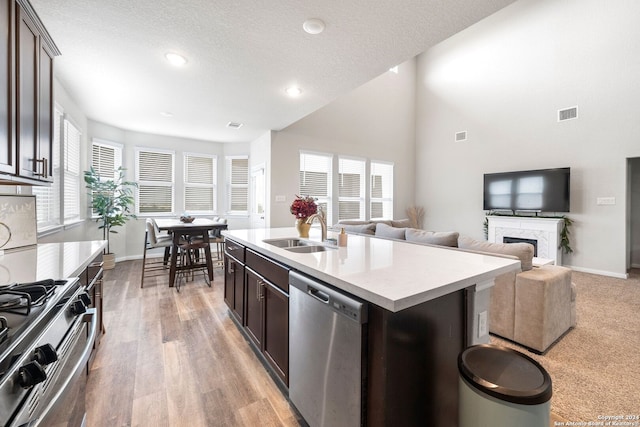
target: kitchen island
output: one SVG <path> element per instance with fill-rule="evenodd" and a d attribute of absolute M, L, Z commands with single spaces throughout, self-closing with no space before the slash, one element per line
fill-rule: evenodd
<path fill-rule="evenodd" d="M 287 339 L 289 317 L 288 306 L 289 286 L 286 278 L 289 271 L 297 271 L 368 303 L 367 322 L 362 342 L 363 349 L 362 418 L 365 424 L 371 426 L 414 425 L 457 426 L 457 356 L 467 346 L 488 340 L 487 325 L 478 323 L 478 316 L 487 314 L 490 288 L 496 276 L 519 268 L 519 260 L 357 235 L 349 235 L 347 246 L 317 252 L 299 253 L 268 243 L 274 240 L 297 237 L 295 228 L 277 228 L 225 231 L 226 242 L 225 300 L 240 328 L 244 330 L 266 362 L 287 387 L 288 383 L 288 348 L 298 344 Z M 320 244 L 319 230 L 310 240 Z"/>

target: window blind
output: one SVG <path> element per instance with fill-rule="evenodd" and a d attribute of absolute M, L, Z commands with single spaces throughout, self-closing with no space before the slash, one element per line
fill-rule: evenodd
<path fill-rule="evenodd" d="M 217 160 L 216 156 L 211 156 L 196 154 L 185 154 L 184 159 L 185 182 L 184 205 L 187 212 L 204 212 L 213 213 L 216 209 L 216 194 Z"/>
<path fill-rule="evenodd" d="M 338 208 L 339 220 L 352 219 L 364 219 L 365 215 L 364 208 L 365 205 L 364 200 L 365 190 L 364 186 L 365 182 L 365 161 L 345 158 L 339 158 L 339 174 L 338 176 L 339 204 Z"/>
<path fill-rule="evenodd" d="M 137 211 L 141 214 L 170 213 L 174 211 L 173 197 L 174 193 L 174 152 L 149 150 L 145 149 L 136 149 L 136 179 L 138 183 L 137 202 Z"/>
<path fill-rule="evenodd" d="M 379 162 L 372 161 L 370 175 L 371 181 L 370 186 L 370 219 L 393 219 L 393 163 Z"/>
<path fill-rule="evenodd" d="M 63 181 L 64 221 L 66 222 L 79 219 L 80 215 L 80 154 L 81 132 L 71 121 L 64 119 L 63 128 L 63 156 L 64 160 Z"/>
<path fill-rule="evenodd" d="M 316 198 L 316 202 L 326 214 L 327 224 L 332 224 L 332 186 L 333 156 L 330 154 L 310 153 L 300 152 L 299 189 L 299 194 L 303 196 L 308 196 Z"/>
<path fill-rule="evenodd" d="M 229 202 L 229 211 L 238 214 L 248 214 L 248 202 L 249 178 L 248 157 L 227 157 L 227 182 Z"/>
<path fill-rule="evenodd" d="M 32 186 L 32 194 L 36 196 L 36 205 L 37 225 L 38 231 L 48 227 L 56 226 L 61 224 L 60 197 L 60 137 L 61 123 L 63 115 L 62 111 L 54 107 L 53 128 L 53 148 L 52 155 L 53 183 L 49 187 L 41 186 Z"/>

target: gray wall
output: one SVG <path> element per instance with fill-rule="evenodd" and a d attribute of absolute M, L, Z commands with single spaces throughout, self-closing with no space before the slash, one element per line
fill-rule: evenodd
<path fill-rule="evenodd" d="M 640 268 L 640 158 L 629 159 L 629 222 L 630 234 L 629 238 L 630 254 L 630 266 L 636 268 Z"/>
<path fill-rule="evenodd" d="M 294 221 L 289 209 L 292 199 L 299 191 L 299 151 L 306 150 L 394 162 L 394 217 L 406 218 L 405 209 L 413 204 L 415 181 L 415 60 L 400 65 L 398 74 L 387 72 L 281 131 L 273 132 L 271 152 L 271 210 L 270 223 L 272 227 L 292 226 Z M 279 194 L 287 197 L 283 203 L 274 201 Z"/>
<path fill-rule="evenodd" d="M 571 243 L 575 253 L 563 258 L 564 264 L 585 271 L 624 276 L 627 268 L 626 239 L 626 158 L 640 156 L 640 53 L 639 1 L 569 0 L 528 0 L 517 2 L 434 47 L 418 57 L 416 201 L 426 207 L 425 229 L 454 230 L 479 238 L 483 237 L 482 175 L 490 172 L 571 166 L 571 218 L 575 223 L 571 230 Z M 557 110 L 578 105 L 579 119 L 557 123 Z M 615 197 L 616 204 L 604 206 L 596 204 L 596 197 Z M 454 132 L 468 131 L 467 142 L 454 142 Z"/>

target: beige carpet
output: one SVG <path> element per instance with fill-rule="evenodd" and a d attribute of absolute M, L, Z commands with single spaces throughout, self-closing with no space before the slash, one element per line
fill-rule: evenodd
<path fill-rule="evenodd" d="M 515 344 L 492 336 L 492 342 L 514 348 L 534 358 L 549 372 L 553 382 L 552 412 L 570 421 L 596 422 L 608 415 L 640 415 L 640 270 L 632 270 L 628 280 L 576 272 L 572 272 L 572 281 L 577 285 L 577 326 L 558 341 L 543 355 L 536 355 Z"/>

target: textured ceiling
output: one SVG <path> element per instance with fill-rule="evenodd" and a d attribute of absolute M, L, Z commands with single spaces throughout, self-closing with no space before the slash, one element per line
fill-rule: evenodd
<path fill-rule="evenodd" d="M 251 141 L 268 130 L 280 130 L 366 82 L 507 5 L 515 0 L 280 0 L 276 1 L 260 0 L 31 0 L 32 4 L 63 54 L 56 59 L 56 75 L 63 86 L 89 118 L 128 130 L 223 142 Z M 309 35 L 302 30 L 302 23 L 309 18 L 321 18 L 327 24 L 321 35 Z M 163 55 L 170 50 L 188 57 L 188 63 L 180 68 L 169 66 Z M 297 98 L 289 98 L 283 90 L 291 84 L 298 84 L 304 92 Z M 226 128 L 228 122 L 244 123 L 239 130 Z M 160 112 L 171 112 L 173 117 L 164 117 Z"/>

